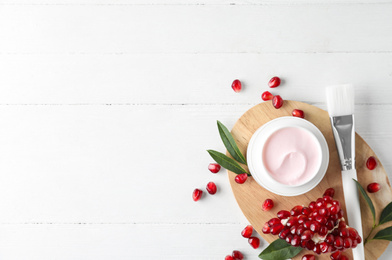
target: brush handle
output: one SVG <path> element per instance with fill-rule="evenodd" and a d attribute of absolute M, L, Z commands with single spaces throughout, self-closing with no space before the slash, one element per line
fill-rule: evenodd
<path fill-rule="evenodd" d="M 357 187 L 353 179 L 357 180 L 357 173 L 355 169 L 346 171 L 342 171 L 342 177 L 344 194 L 346 207 L 346 211 L 348 219 L 348 225 L 356 229 L 361 237 L 363 238 L 362 225 L 360 205 L 358 192 Z M 363 239 L 362 242 L 353 250 L 353 254 L 354 260 L 365 260 L 365 256 L 363 243 Z"/>

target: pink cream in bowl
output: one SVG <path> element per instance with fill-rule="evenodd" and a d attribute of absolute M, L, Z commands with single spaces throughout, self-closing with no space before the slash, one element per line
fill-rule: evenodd
<path fill-rule="evenodd" d="M 320 145 L 315 136 L 309 131 L 303 128 L 297 127 L 286 127 L 277 130 L 269 136 L 264 145 L 262 153 L 262 159 L 264 167 L 273 180 L 284 185 L 297 186 L 304 184 L 313 178 L 318 171 L 320 167 L 322 157 Z"/>

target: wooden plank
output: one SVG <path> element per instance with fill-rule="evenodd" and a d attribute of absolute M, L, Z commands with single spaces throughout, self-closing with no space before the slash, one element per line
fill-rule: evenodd
<path fill-rule="evenodd" d="M 392 54 L 375 53 L 349 54 L 344 53 L 310 54 L 289 54 L 121 54 L 117 55 L 93 54 L 0 54 L 1 87 L 0 104 L 19 104 L 24 103 L 43 104 L 108 104 L 149 103 L 160 104 L 164 103 L 175 104 L 193 103 L 200 104 L 256 104 L 261 101 L 261 92 L 269 90 L 274 94 L 279 94 L 285 99 L 297 100 L 314 103 L 324 103 L 326 98 L 324 89 L 325 85 L 350 82 L 356 86 L 356 103 L 376 104 L 391 103 L 392 89 L 388 86 L 392 85 Z M 276 75 L 280 76 L 285 82 L 277 89 L 269 89 L 267 85 L 270 78 Z M 243 91 L 235 94 L 231 87 L 231 83 L 236 77 L 243 81 Z"/>
<path fill-rule="evenodd" d="M 0 11 L 0 35 L 6 35 L 0 42 L 1 53 L 163 53 L 274 53 L 300 52 L 305 53 L 356 52 L 379 52 L 383 53 L 392 51 L 392 35 L 389 33 L 392 29 L 390 14 L 392 10 L 392 4 L 360 4 L 284 5 L 121 5 L 3 5 Z"/>
<path fill-rule="evenodd" d="M 159 105 L 103 106 L 26 105 L 4 106 L 0 107 L 0 144 L 0 197 L 8 199 L 0 200 L 0 207 L 6 209 L 0 216 L 0 223 L 27 223 L 47 222 L 62 223 L 134 223 L 138 222 L 159 223 L 238 223 L 242 218 L 230 189 L 225 170 L 215 175 L 207 171 L 207 166 L 212 160 L 207 153 L 207 149 L 224 151 L 216 126 L 216 119 L 220 120 L 231 129 L 236 120 L 251 106 L 247 105 Z M 392 112 L 391 105 L 379 106 L 379 113 L 366 113 L 370 108 L 366 106 L 357 106 L 357 128 L 369 143 L 373 142 L 377 147 L 376 152 L 388 173 L 392 171 L 392 165 L 389 159 L 389 149 L 392 145 L 391 130 L 391 119 Z M 202 201 L 196 203 L 192 201 L 191 194 L 194 188 L 204 188 L 209 181 L 215 181 L 219 190 L 217 194 L 213 196 L 206 194 Z"/>

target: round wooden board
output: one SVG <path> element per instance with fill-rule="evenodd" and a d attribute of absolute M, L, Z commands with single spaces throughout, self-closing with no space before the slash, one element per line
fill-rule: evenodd
<path fill-rule="evenodd" d="M 321 109 L 305 103 L 294 101 L 284 101 L 284 105 L 280 109 L 276 109 L 268 102 L 262 103 L 253 107 L 241 116 L 234 126 L 231 132 L 242 153 L 246 155 L 247 145 L 253 134 L 260 126 L 269 121 L 278 117 L 285 116 L 291 116 L 292 109 L 302 109 L 305 113 L 305 119 L 311 122 L 321 130 L 328 144 L 330 155 L 329 167 L 325 176 L 318 186 L 309 192 L 303 195 L 292 197 L 286 197 L 277 195 L 268 191 L 260 186 L 250 177 L 244 184 L 240 185 L 234 182 L 235 173 L 229 171 L 228 173 L 231 186 L 236 199 L 242 211 L 251 224 L 255 229 L 266 241 L 271 242 L 278 238 L 277 236 L 263 234 L 261 231 L 265 222 L 274 217 L 279 210 L 286 209 L 290 209 L 296 205 L 306 205 L 320 197 L 327 188 L 332 187 L 336 190 L 334 198 L 340 201 L 345 211 L 344 195 L 342 190 L 342 186 L 340 165 L 331 128 L 328 113 Z M 378 165 L 373 171 L 369 171 L 365 165 L 366 161 L 369 156 L 375 156 L 375 154 L 363 139 L 357 133 L 356 138 L 356 167 L 359 181 L 364 188 L 371 182 L 377 182 L 381 184 L 381 191 L 369 195 L 374 204 L 376 212 L 376 218 L 378 222 L 381 211 L 392 199 L 392 190 L 386 173 L 380 161 L 377 159 Z M 365 245 L 366 260 L 371 260 L 379 258 L 390 242 L 381 240 L 373 240 Z M 361 209 L 364 237 L 368 235 L 372 226 L 372 217 L 371 212 L 361 196 Z M 273 199 L 275 205 L 273 209 L 267 212 L 262 211 L 261 206 L 263 201 L 268 198 Z M 386 223 L 376 229 L 373 235 L 379 230 L 392 225 L 392 223 Z M 293 259 L 299 260 L 302 256 L 311 251 L 303 250 L 300 254 Z M 330 259 L 329 253 L 318 257 L 318 259 Z M 352 259 L 352 254 L 351 250 L 346 250 L 346 254 Z"/>

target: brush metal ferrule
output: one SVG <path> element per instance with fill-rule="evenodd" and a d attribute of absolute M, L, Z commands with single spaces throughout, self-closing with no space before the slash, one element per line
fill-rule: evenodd
<path fill-rule="evenodd" d="M 341 167 L 342 171 L 350 170 L 355 168 L 355 136 L 354 119 L 354 115 L 346 115 L 342 116 L 334 116 L 330 117 L 332 128 L 333 133 L 339 157 L 341 163 Z"/>

